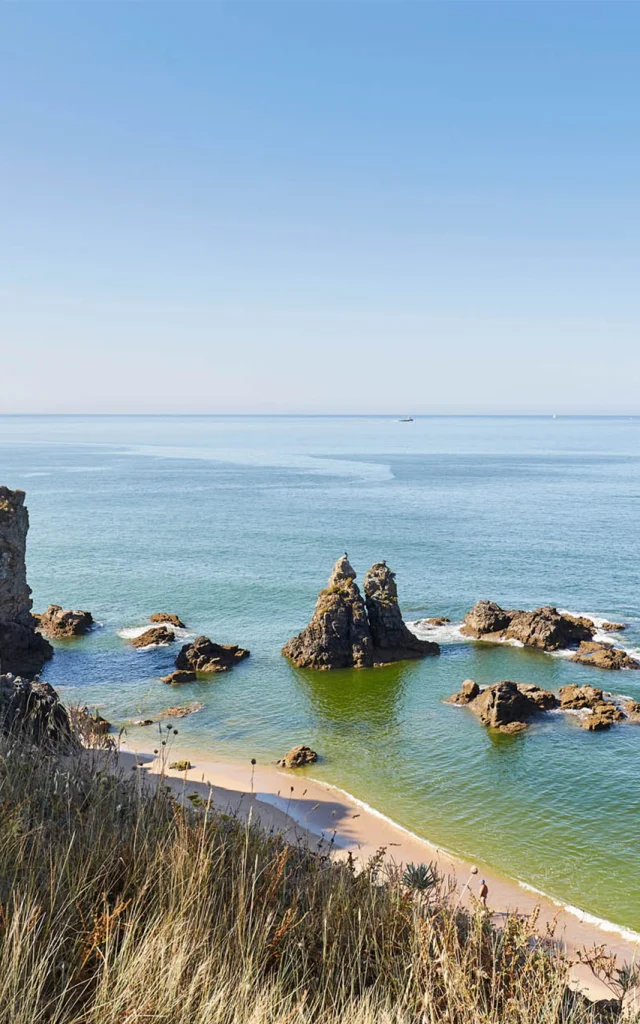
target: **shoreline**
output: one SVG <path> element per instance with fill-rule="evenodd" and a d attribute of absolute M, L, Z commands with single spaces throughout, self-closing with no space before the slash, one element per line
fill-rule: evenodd
<path fill-rule="evenodd" d="M 334 858 L 350 855 L 363 862 L 384 847 L 387 862 L 397 866 L 411 862 L 434 862 L 439 874 L 453 883 L 462 906 L 470 906 L 477 897 L 481 877 L 485 878 L 489 889 L 488 904 L 495 925 L 513 912 L 529 915 L 539 908 L 538 927 L 542 932 L 549 926 L 569 959 L 581 948 L 604 944 L 620 963 L 640 961 L 640 934 L 564 903 L 519 880 L 503 877 L 489 867 L 478 865 L 477 873 L 472 873 L 472 863 L 419 836 L 339 787 L 272 765 L 219 762 L 202 750 L 184 750 L 172 745 L 159 756 L 153 755 L 158 742 L 134 739 L 122 746 L 118 757 L 122 766 L 131 769 L 138 760 L 146 776 L 166 776 L 167 783 L 183 799 L 188 791 L 213 800 L 215 808 L 259 820 L 264 827 L 278 829 L 292 841 L 304 838 L 312 845 L 324 842 L 332 846 Z M 612 992 L 578 963 L 571 968 L 571 983 L 592 999 L 611 998 Z M 193 767 L 185 772 L 169 769 L 169 762 L 191 759 Z"/>

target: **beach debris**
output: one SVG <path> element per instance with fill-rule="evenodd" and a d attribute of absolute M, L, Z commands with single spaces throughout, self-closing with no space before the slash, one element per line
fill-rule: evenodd
<path fill-rule="evenodd" d="M 204 704 L 195 700 L 185 705 L 179 706 L 172 706 L 160 712 L 158 717 L 162 719 L 171 718 L 182 718 L 199 711 L 203 709 Z"/>
<path fill-rule="evenodd" d="M 31 590 L 27 583 L 26 572 L 26 539 L 29 526 L 28 512 L 24 503 L 26 494 L 20 490 L 12 490 L 5 486 L 0 486 L 0 672 L 17 674 L 26 679 L 31 679 L 39 673 L 45 662 L 53 656 L 53 647 L 36 629 L 36 621 L 31 612 L 32 605 Z"/>
<path fill-rule="evenodd" d="M 299 745 L 288 751 L 281 759 L 276 762 L 279 766 L 289 768 L 296 768 L 315 763 L 318 759 L 318 754 L 309 747 L 305 745 Z"/>
<path fill-rule="evenodd" d="M 64 610 L 61 606 L 53 604 L 48 607 L 44 613 L 34 615 L 39 632 L 52 639 L 65 639 L 85 635 L 94 625 L 94 620 L 91 612 L 84 610 Z"/>
<path fill-rule="evenodd" d="M 311 621 L 299 634 L 288 641 L 281 652 L 298 667 L 325 670 L 345 668 L 364 668 L 408 658 L 416 658 L 439 653 L 439 645 L 419 639 L 404 625 L 398 604 L 395 574 L 382 562 L 376 563 L 366 574 L 364 582 L 365 599 L 355 582 L 356 574 L 345 552 L 334 565 L 327 587 L 319 593 Z"/>
<path fill-rule="evenodd" d="M 576 646 L 583 641 L 590 641 L 597 629 L 589 618 L 572 616 L 560 612 L 553 606 L 539 607 L 532 611 L 506 610 L 493 602 L 484 600 L 476 603 L 466 616 L 460 631 L 464 635 L 483 640 L 516 640 L 524 645 L 550 651 Z"/>
<path fill-rule="evenodd" d="M 177 628 L 186 628 L 185 624 L 176 614 L 163 612 L 159 612 L 152 614 L 149 618 L 150 623 L 159 623 L 172 625 Z"/>
<path fill-rule="evenodd" d="M 250 655 L 250 651 L 235 645 L 223 645 L 215 643 L 205 636 L 199 636 L 191 643 L 184 645 L 175 659 L 176 668 L 182 670 L 205 673 L 215 673 L 226 672 L 236 664 Z"/>
<path fill-rule="evenodd" d="M 191 761 L 184 759 L 186 760 L 181 760 L 172 762 L 168 765 L 170 770 L 176 770 L 182 772 L 190 770 L 192 767 Z"/>
<path fill-rule="evenodd" d="M 177 685 L 196 681 L 197 677 L 195 671 L 187 670 L 177 670 L 161 678 L 162 682 L 166 684 Z"/>
<path fill-rule="evenodd" d="M 0 731 L 6 735 L 17 735 L 44 749 L 68 753 L 80 751 L 80 743 L 73 728 L 69 714 L 53 687 L 45 681 L 34 681 L 8 673 L 0 675 Z"/>
<path fill-rule="evenodd" d="M 640 669 L 640 661 L 633 658 L 621 649 L 605 643 L 591 641 L 581 643 L 577 651 L 571 658 L 572 662 L 607 670 L 634 669 Z"/>
<path fill-rule="evenodd" d="M 167 645 L 175 640 L 175 635 L 173 631 L 163 626 L 150 628 L 141 634 L 131 639 L 132 646 L 139 648 L 150 646 Z"/>

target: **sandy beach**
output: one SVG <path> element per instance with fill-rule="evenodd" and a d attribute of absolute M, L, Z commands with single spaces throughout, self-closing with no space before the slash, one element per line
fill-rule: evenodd
<path fill-rule="evenodd" d="M 637 961 L 640 956 L 640 936 L 597 920 L 574 908 L 569 909 L 513 880 L 502 877 L 480 863 L 473 865 L 413 834 L 341 790 L 290 770 L 262 764 L 221 763 L 204 754 L 172 747 L 157 758 L 154 753 L 158 741 L 130 739 L 120 752 L 120 763 L 127 771 L 138 765 L 149 778 L 163 773 L 176 793 L 183 796 L 196 793 L 206 799 L 211 799 L 216 808 L 260 821 L 267 828 L 276 828 L 293 842 L 301 838 L 311 846 L 332 843 L 335 858 L 352 854 L 356 859 L 365 860 L 384 847 L 387 860 L 397 865 L 413 862 L 433 862 L 442 876 L 457 888 L 461 905 L 469 905 L 477 898 L 481 878 L 485 879 L 489 889 L 488 904 L 496 925 L 510 913 L 530 914 L 538 908 L 538 928 L 543 933 L 548 925 L 553 928 L 557 940 L 571 959 L 580 948 L 603 944 L 622 962 Z M 611 992 L 593 977 L 587 968 L 578 964 L 572 967 L 572 983 L 592 999 L 611 998 Z M 188 758 L 193 766 L 187 773 L 169 769 L 168 764 Z"/>

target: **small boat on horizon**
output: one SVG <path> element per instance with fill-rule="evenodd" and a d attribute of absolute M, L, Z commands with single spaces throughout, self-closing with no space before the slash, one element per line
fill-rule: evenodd
<path fill-rule="evenodd" d="M 413 417 L 407 417 L 399 419 L 399 422 L 414 422 Z"/>

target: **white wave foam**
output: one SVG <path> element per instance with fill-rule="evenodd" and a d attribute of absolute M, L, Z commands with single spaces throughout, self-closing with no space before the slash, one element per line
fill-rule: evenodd
<path fill-rule="evenodd" d="M 174 633 L 176 637 L 182 639 L 194 635 L 194 634 L 185 628 L 177 627 L 169 622 L 153 622 L 142 626 L 130 627 L 126 627 L 118 631 L 118 636 L 124 639 L 134 639 L 140 636 L 148 630 L 152 628 L 158 628 L 163 626 L 169 629 Z M 149 646 L 159 646 L 154 644 Z"/>
<path fill-rule="evenodd" d="M 545 899 L 579 919 L 582 923 L 589 924 L 603 931 L 619 934 L 625 941 L 636 943 L 640 942 L 640 934 L 630 929 L 610 921 L 591 914 L 573 905 L 565 903 L 546 892 L 520 879 L 515 879 L 521 888 Z"/>
<path fill-rule="evenodd" d="M 459 643 L 470 639 L 461 634 L 460 629 L 463 623 L 448 623 L 438 626 L 430 624 L 424 619 L 420 620 L 406 622 L 407 627 L 417 636 L 421 639 L 429 640 L 444 644 Z"/>

